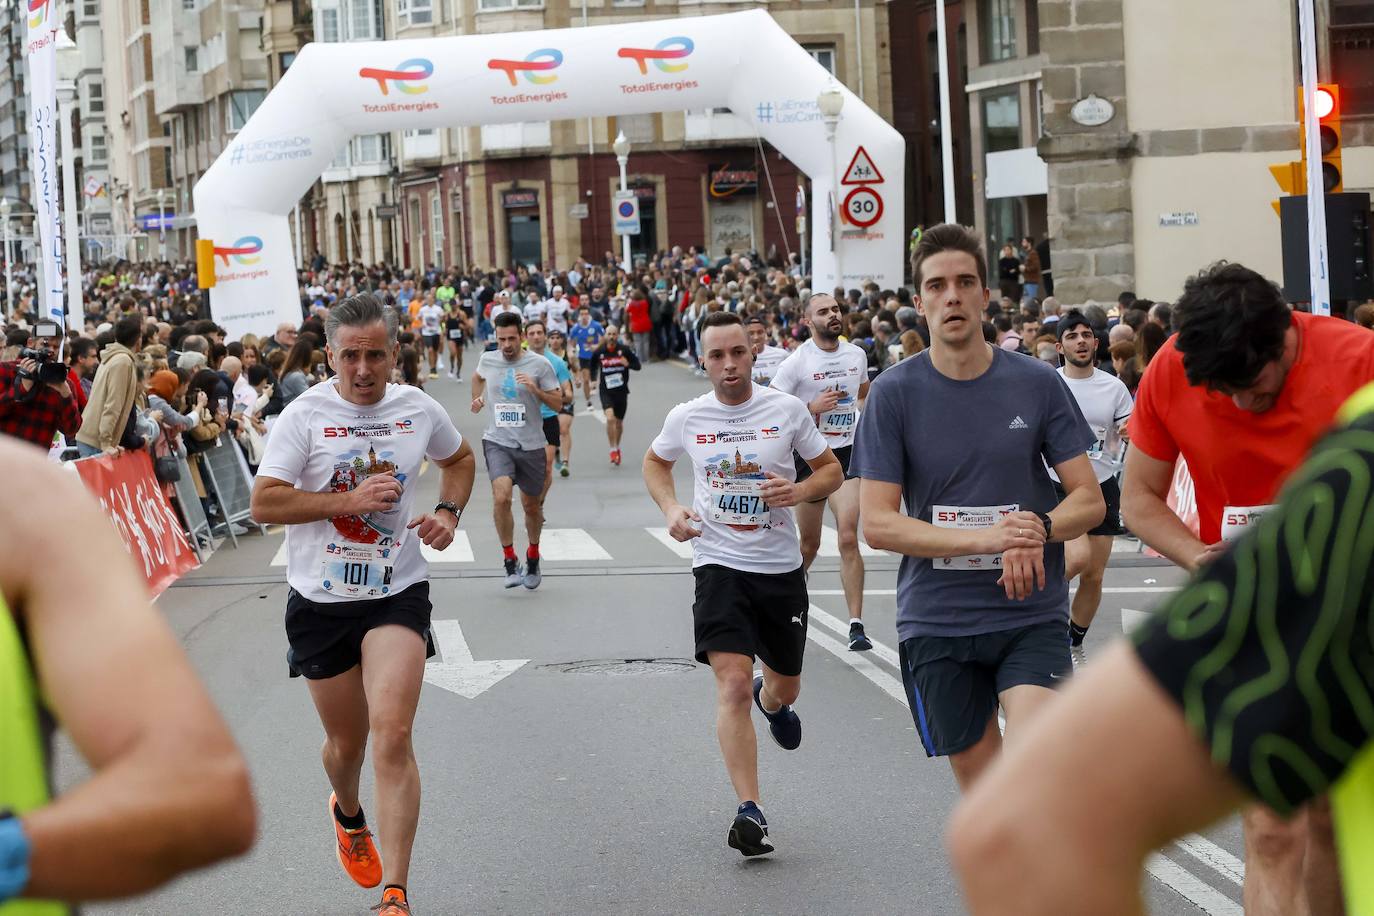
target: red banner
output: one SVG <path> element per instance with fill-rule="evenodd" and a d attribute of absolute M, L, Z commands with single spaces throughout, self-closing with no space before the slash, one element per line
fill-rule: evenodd
<path fill-rule="evenodd" d="M 135 564 L 141 567 L 153 596 L 157 596 L 178 578 L 198 565 L 197 557 L 186 539 L 179 519 L 157 481 L 149 454 L 145 450 L 123 451 L 116 456 L 99 456 L 72 462 L 86 487 L 96 496 L 122 538 Z"/>

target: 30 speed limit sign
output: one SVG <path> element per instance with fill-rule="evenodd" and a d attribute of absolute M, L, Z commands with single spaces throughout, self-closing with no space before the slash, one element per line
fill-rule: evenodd
<path fill-rule="evenodd" d="M 881 197 L 876 190 L 868 186 L 859 186 L 850 191 L 844 201 L 842 209 L 847 222 L 860 228 L 867 228 L 877 223 L 882 216 L 884 207 Z"/>

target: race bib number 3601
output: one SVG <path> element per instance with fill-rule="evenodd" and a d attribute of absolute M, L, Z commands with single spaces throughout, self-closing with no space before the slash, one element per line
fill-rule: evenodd
<path fill-rule="evenodd" d="M 710 478 L 711 516 L 713 521 L 731 526 L 760 526 L 769 523 L 769 509 L 760 493 L 764 480 L 749 479 Z"/>
<path fill-rule="evenodd" d="M 512 403 L 495 403 L 493 406 L 496 428 L 517 428 L 524 427 L 526 422 L 525 406 L 521 401 Z"/>
<path fill-rule="evenodd" d="M 1002 517 L 1020 508 L 1017 504 L 1003 506 L 967 507 L 937 505 L 932 507 L 932 522 L 936 527 L 970 530 L 994 527 Z M 939 558 L 932 561 L 936 570 L 975 570 L 1002 569 L 1002 554 L 973 555 Z"/>

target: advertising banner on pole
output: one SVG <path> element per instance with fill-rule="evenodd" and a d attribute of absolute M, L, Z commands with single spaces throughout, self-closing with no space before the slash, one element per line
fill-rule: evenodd
<path fill-rule="evenodd" d="M 124 542 L 126 548 L 147 581 L 151 595 L 157 596 L 183 574 L 197 567 L 199 561 L 183 533 L 180 521 L 155 477 L 151 458 L 144 449 L 82 459 L 72 464 L 88 490 L 97 498 Z"/>
<path fill-rule="evenodd" d="M 44 316 L 64 326 L 63 248 L 59 218 L 60 208 L 58 177 L 58 143 L 60 123 L 56 93 L 56 42 L 61 24 L 56 0 L 27 0 L 25 17 L 27 26 L 26 57 L 28 71 L 26 83 L 29 99 L 28 127 L 31 149 L 33 206 L 39 243 L 39 270 L 40 310 Z"/>

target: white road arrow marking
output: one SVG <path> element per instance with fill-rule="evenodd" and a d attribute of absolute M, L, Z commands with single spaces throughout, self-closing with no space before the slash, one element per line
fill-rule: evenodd
<path fill-rule="evenodd" d="M 424 678 L 426 682 L 469 699 L 474 699 L 528 663 L 530 659 L 475 661 L 457 620 L 433 620 L 432 628 L 440 658 L 426 664 Z"/>

